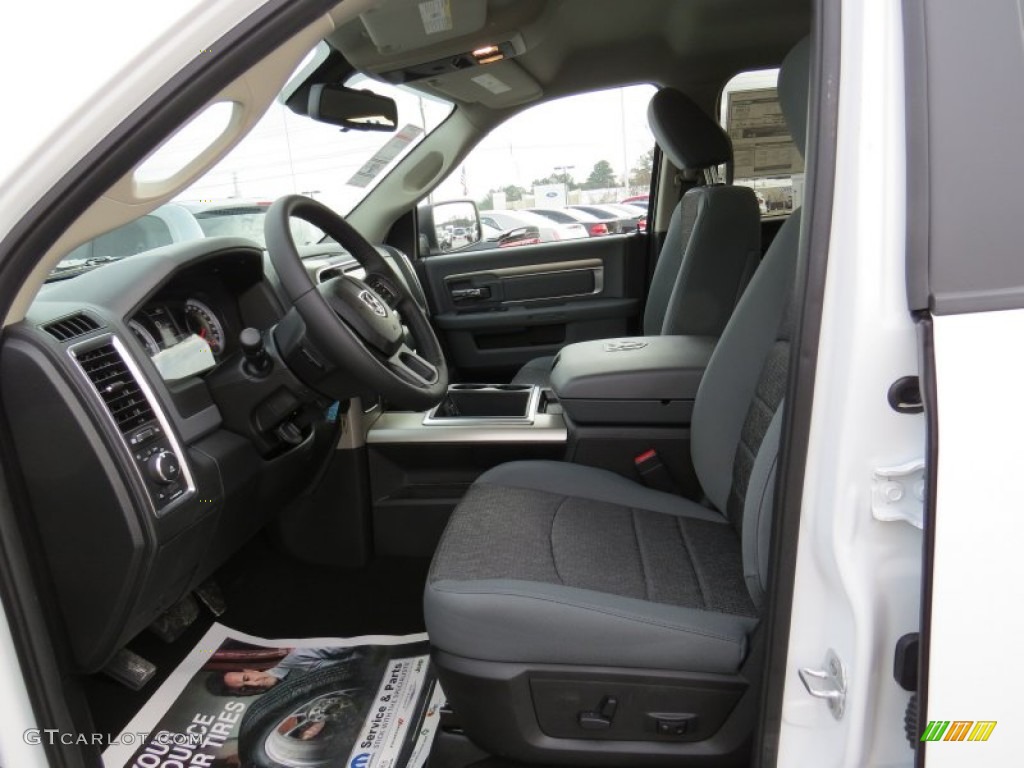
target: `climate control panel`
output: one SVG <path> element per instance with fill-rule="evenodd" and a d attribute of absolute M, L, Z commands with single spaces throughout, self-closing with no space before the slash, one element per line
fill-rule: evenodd
<path fill-rule="evenodd" d="M 159 423 L 152 422 L 134 431 L 126 436 L 129 447 L 154 506 L 158 512 L 168 505 L 182 496 L 187 490 L 187 484 L 183 474 L 181 461 Z"/>

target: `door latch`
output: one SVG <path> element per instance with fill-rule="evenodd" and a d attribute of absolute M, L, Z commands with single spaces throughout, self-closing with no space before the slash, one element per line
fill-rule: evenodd
<path fill-rule="evenodd" d="M 875 519 L 885 522 L 904 521 L 919 529 L 923 528 L 925 488 L 925 463 L 921 458 L 901 465 L 886 467 L 876 467 L 873 471 L 871 501 L 872 513 Z"/>
<path fill-rule="evenodd" d="M 800 678 L 808 692 L 812 696 L 826 700 L 833 716 L 837 721 L 842 718 L 845 708 L 845 698 L 847 690 L 847 681 L 845 668 L 841 660 L 833 649 L 829 649 L 826 655 L 824 669 L 803 668 L 798 670 Z"/>

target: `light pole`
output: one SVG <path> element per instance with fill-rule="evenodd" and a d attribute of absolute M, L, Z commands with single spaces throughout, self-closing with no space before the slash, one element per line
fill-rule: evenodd
<path fill-rule="evenodd" d="M 555 166 L 554 170 L 556 178 L 561 177 L 560 181 L 564 184 L 568 185 L 568 171 L 572 170 L 576 167 L 573 165 L 565 165 L 561 166 Z"/>

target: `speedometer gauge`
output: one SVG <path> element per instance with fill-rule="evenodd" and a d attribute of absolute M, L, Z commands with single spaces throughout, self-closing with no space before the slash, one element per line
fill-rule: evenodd
<path fill-rule="evenodd" d="M 215 355 L 221 354 L 225 345 L 225 333 L 222 323 L 210 308 L 204 303 L 194 299 L 188 299 L 185 304 L 185 315 L 188 329 L 198 335 L 206 341 Z"/>
<path fill-rule="evenodd" d="M 144 347 L 151 358 L 155 356 L 160 352 L 160 348 L 155 338 L 146 327 L 136 320 L 131 320 L 127 323 L 129 328 Z"/>

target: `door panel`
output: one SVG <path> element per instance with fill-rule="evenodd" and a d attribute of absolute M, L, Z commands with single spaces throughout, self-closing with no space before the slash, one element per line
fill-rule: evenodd
<path fill-rule="evenodd" d="M 446 340 L 451 363 L 462 372 L 463 378 L 501 380 L 509 378 L 519 367 L 534 357 L 555 354 L 564 344 L 635 333 L 641 304 L 639 287 L 643 280 L 646 236 L 626 235 L 434 256 L 422 261 L 436 327 Z"/>

